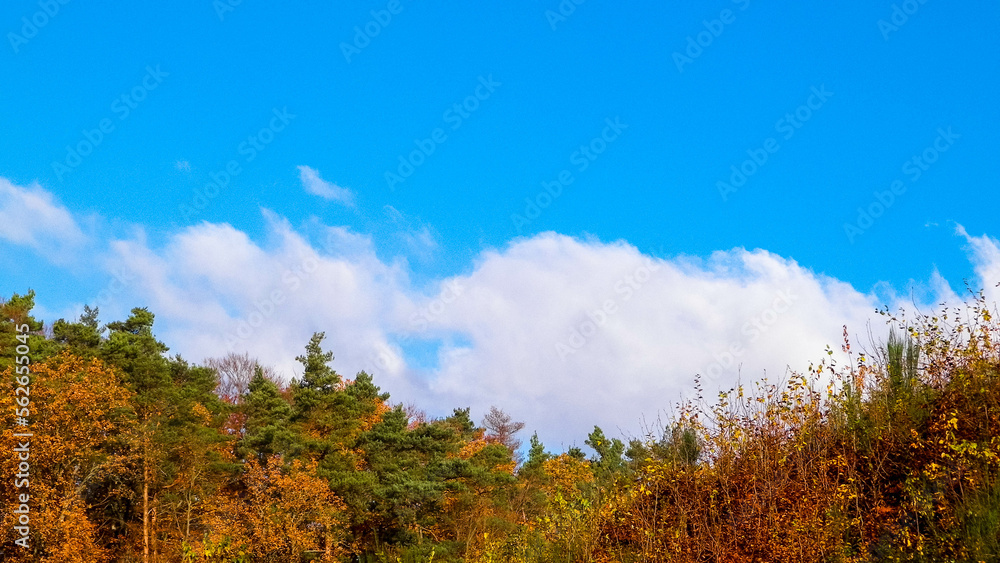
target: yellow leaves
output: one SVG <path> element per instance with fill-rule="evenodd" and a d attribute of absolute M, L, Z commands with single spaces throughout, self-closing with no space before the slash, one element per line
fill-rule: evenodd
<path fill-rule="evenodd" d="M 566 454 L 562 454 L 543 462 L 543 471 L 550 478 L 549 482 L 544 488 L 551 493 L 572 491 L 578 493 L 582 484 L 593 482 L 594 478 L 589 466 L 586 462 L 575 459 Z"/>
<path fill-rule="evenodd" d="M 315 475 L 316 462 L 306 463 L 296 460 L 286 466 L 279 457 L 274 457 L 264 466 L 252 460 L 247 463 L 241 481 L 245 491 L 224 492 L 209 500 L 209 516 L 210 541 L 220 545 L 225 540 L 234 550 L 243 549 L 257 558 L 282 557 L 286 560 L 296 560 L 308 549 L 335 548 L 326 542 L 339 542 L 343 534 L 342 520 L 346 509 L 342 501 L 331 492 L 326 481 Z"/>
<path fill-rule="evenodd" d="M 97 529 L 87 518 L 85 501 L 79 496 L 100 472 L 122 461 L 103 452 L 107 444 L 130 430 L 127 420 L 120 416 L 128 411 L 130 394 L 120 386 L 114 372 L 98 360 L 86 361 L 65 353 L 34 365 L 31 392 L 32 406 L 30 452 L 31 473 L 30 502 L 33 544 L 39 546 L 38 561 L 75 563 L 100 562 L 108 560 L 108 553 L 97 544 Z M 17 439 L 13 434 L 13 395 L 7 393 L 0 395 L 0 423 L 3 429 L 0 449 L 11 453 Z M 13 456 L 1 456 L 0 473 L 13 476 L 16 460 Z M 12 495 L 25 491 L 9 487 L 0 491 L 0 505 L 12 504 Z M 1 538 L 12 528 L 11 514 L 7 513 L 3 518 Z M 2 377 L 11 377 L 9 369 Z"/>
<path fill-rule="evenodd" d="M 541 487 L 548 497 L 547 509 L 543 517 L 539 519 L 541 530 L 548 540 L 563 545 L 577 543 L 589 545 L 597 540 L 597 519 L 600 514 L 600 507 L 595 505 L 588 496 L 586 489 L 595 481 L 588 463 L 565 454 L 543 461 L 543 470 L 548 479 Z"/>
<path fill-rule="evenodd" d="M 192 406 L 192 411 L 196 418 L 201 421 L 202 424 L 207 426 L 211 423 L 212 419 L 211 413 L 205 406 L 200 403 L 195 403 L 193 407 Z"/>
<path fill-rule="evenodd" d="M 372 414 L 364 417 L 361 421 L 359 426 L 361 431 L 368 431 L 381 421 L 384 415 L 390 411 L 392 408 L 383 401 L 379 400 L 374 404 L 374 410 Z"/>
<path fill-rule="evenodd" d="M 469 442 L 465 443 L 456 456 L 460 459 L 468 460 L 478 453 L 490 443 L 490 442 L 485 439 L 477 439 Z"/>

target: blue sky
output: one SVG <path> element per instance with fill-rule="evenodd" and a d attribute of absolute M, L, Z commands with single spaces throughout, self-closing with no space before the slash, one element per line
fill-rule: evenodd
<path fill-rule="evenodd" d="M 476 355 L 475 314 L 461 321 L 434 314 L 440 330 L 400 343 L 405 330 L 388 319 L 417 313 L 385 312 L 398 298 L 419 310 L 433 304 L 446 280 L 480 280 L 493 260 L 509 260 L 506 284 L 519 284 L 519 251 L 536 244 L 548 265 L 584 247 L 597 253 L 629 247 L 625 261 L 653 256 L 703 281 L 715 274 L 746 289 L 747 256 L 758 250 L 825 287 L 825 303 L 841 303 L 830 279 L 862 296 L 868 309 L 908 296 L 914 284 L 929 304 L 961 290 L 964 278 L 984 287 L 997 226 L 996 156 L 999 152 L 997 4 L 953 5 L 938 1 L 771 4 L 749 0 L 667 4 L 540 0 L 448 6 L 409 0 L 358 2 L 336 5 L 188 2 L 108 5 L 51 1 L 7 1 L 0 15 L 5 41 L 0 51 L 0 175 L 10 186 L 0 209 L 8 217 L 30 217 L 44 207 L 54 233 L 19 236 L 10 220 L 0 239 L 0 295 L 36 288 L 41 312 L 53 318 L 69 314 L 112 285 L 114 268 L 129 267 L 148 275 L 142 252 L 162 260 L 161 282 L 217 306 L 232 323 L 246 316 L 259 296 L 233 296 L 231 287 L 178 283 L 185 237 L 215 236 L 273 259 L 299 238 L 325 257 L 337 256 L 377 279 L 394 279 L 387 294 L 344 296 L 380 304 L 366 312 L 382 319 L 356 340 L 337 341 L 336 315 L 272 321 L 274 335 L 329 330 L 335 351 L 378 341 L 393 350 L 397 393 L 427 400 L 485 402 L 484 394 L 448 395 L 446 381 L 463 371 L 462 354 Z M 182 331 L 198 329 L 145 277 L 103 302 L 112 316 L 139 304 L 157 311 L 177 350 L 197 358 L 208 353 Z M 253 348 L 276 362 L 302 348 L 255 343 Z M 592 360 L 612 367 L 627 349 L 597 346 Z M 366 367 L 373 355 L 344 351 L 344 371 Z M 854 317 L 834 306 L 824 336 Z M 422 395 L 405 381 L 438 381 Z M 609 270 L 596 259 L 579 259 L 596 273 Z M 545 425 L 525 402 L 522 417 Z M 733 169 L 749 172 L 735 191 Z M 582 422 L 552 436 L 577 435 Z M 605 422 L 629 427 L 624 413 Z M 419 165 L 400 171 L 400 158 Z M 685 388 L 677 373 L 670 390 Z M 859 207 L 878 216 L 859 219 Z M 315 299 L 340 298 L 320 290 Z"/>

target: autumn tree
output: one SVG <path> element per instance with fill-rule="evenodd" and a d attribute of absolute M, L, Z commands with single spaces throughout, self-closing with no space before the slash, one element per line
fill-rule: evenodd
<path fill-rule="evenodd" d="M 132 392 L 137 424 L 133 432 L 132 448 L 138 461 L 133 474 L 124 480 L 134 485 L 137 508 L 130 503 L 120 506 L 118 511 L 127 521 L 119 523 L 126 528 L 138 523 L 143 561 L 148 563 L 162 548 L 167 551 L 178 551 L 181 543 L 191 532 L 191 520 L 195 512 L 193 508 L 204 496 L 202 488 L 206 485 L 205 475 L 222 470 L 218 443 L 226 438 L 217 431 L 225 417 L 225 407 L 213 392 L 217 382 L 213 370 L 189 364 L 179 357 L 165 357 L 168 348 L 154 337 L 152 330 L 154 315 L 146 309 L 135 308 L 127 320 L 108 323 L 108 335 L 101 345 L 101 357 L 119 369 L 124 386 Z M 131 517 L 138 511 L 138 522 Z"/>
<path fill-rule="evenodd" d="M 345 551 L 343 530 L 344 504 L 330 491 L 327 481 L 316 475 L 316 463 L 297 460 L 285 464 L 281 456 L 272 456 L 262 463 L 253 458 L 247 461 L 240 478 L 229 490 L 214 497 L 209 503 L 208 532 L 203 541 L 196 542 L 186 549 L 188 559 L 217 562 L 248 561 L 283 563 L 302 560 L 305 554 L 318 554 L 321 561 L 332 562 Z"/>
<path fill-rule="evenodd" d="M 100 526 L 103 508 L 109 500 L 96 485 L 106 476 L 119 474 L 128 460 L 122 442 L 135 418 L 130 403 L 131 395 L 120 383 L 111 367 L 96 359 L 86 361 L 68 353 L 63 353 L 44 362 L 33 364 L 30 391 L 30 427 L 21 427 L 14 424 L 14 396 L 8 392 L 0 396 L 0 420 L 2 424 L 2 448 L 6 455 L 0 457 L 0 472 L 8 476 L 17 473 L 17 459 L 12 454 L 20 444 L 29 443 L 30 476 L 25 488 L 3 487 L 0 491 L 3 506 L 14 507 L 26 504 L 30 511 L 30 548 L 26 550 L 13 545 L 14 514 L 5 510 L 0 537 L 0 548 L 5 554 L 4 561 L 54 563 L 98 563 L 110 560 L 114 555 L 102 543 Z M 15 432 L 29 432 L 34 435 L 29 439 L 14 437 Z M 5 381 L 13 378 L 13 370 L 8 368 L 3 374 Z M 17 497 L 23 493 L 30 496 L 23 504 Z"/>

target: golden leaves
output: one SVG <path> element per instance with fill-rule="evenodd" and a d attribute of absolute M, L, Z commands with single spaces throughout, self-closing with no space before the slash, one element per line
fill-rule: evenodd
<path fill-rule="evenodd" d="M 280 457 L 272 457 L 265 466 L 254 460 L 248 461 L 239 482 L 229 491 L 220 494 L 209 501 L 208 527 L 211 531 L 207 540 L 199 545 L 195 550 L 218 549 L 220 545 L 227 545 L 227 555 L 235 555 L 241 552 L 264 559 L 278 557 L 284 560 L 297 560 L 306 550 L 317 550 L 339 556 L 345 507 L 342 501 L 330 491 L 328 483 L 315 474 L 316 462 L 305 463 L 297 459 L 286 465 Z"/>
<path fill-rule="evenodd" d="M 32 366 L 31 424 L 26 430 L 33 434 L 30 441 L 31 476 L 29 485 L 32 534 L 32 542 L 36 547 L 39 559 L 33 554 L 24 560 L 23 551 L 6 547 L 11 541 L 11 514 L 5 514 L 0 536 L 11 561 L 27 560 L 57 563 L 88 563 L 106 561 L 110 554 L 98 544 L 96 526 L 88 519 L 82 495 L 88 485 L 103 472 L 110 470 L 120 460 L 107 450 L 119 434 L 127 431 L 130 394 L 119 384 L 116 374 L 99 360 L 86 361 L 65 353 Z M 12 452 L 17 439 L 13 434 L 13 397 L 5 393 L 0 399 L 3 429 L 0 447 L 4 452 Z M 16 460 L 5 454 L 0 460 L 0 473 L 13 475 Z M 5 504 L 13 501 L 8 496 L 25 491 L 5 487 L 0 494 Z M 10 370 L 2 376 L 9 379 Z"/>

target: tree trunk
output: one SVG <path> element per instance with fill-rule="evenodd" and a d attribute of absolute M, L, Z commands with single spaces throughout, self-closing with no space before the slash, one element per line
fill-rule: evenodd
<path fill-rule="evenodd" d="M 190 498 L 190 492 L 188 492 L 187 504 L 186 511 L 186 520 L 185 525 L 184 536 L 183 540 L 185 543 L 189 541 L 190 529 L 190 525 L 192 517 L 193 504 Z"/>

